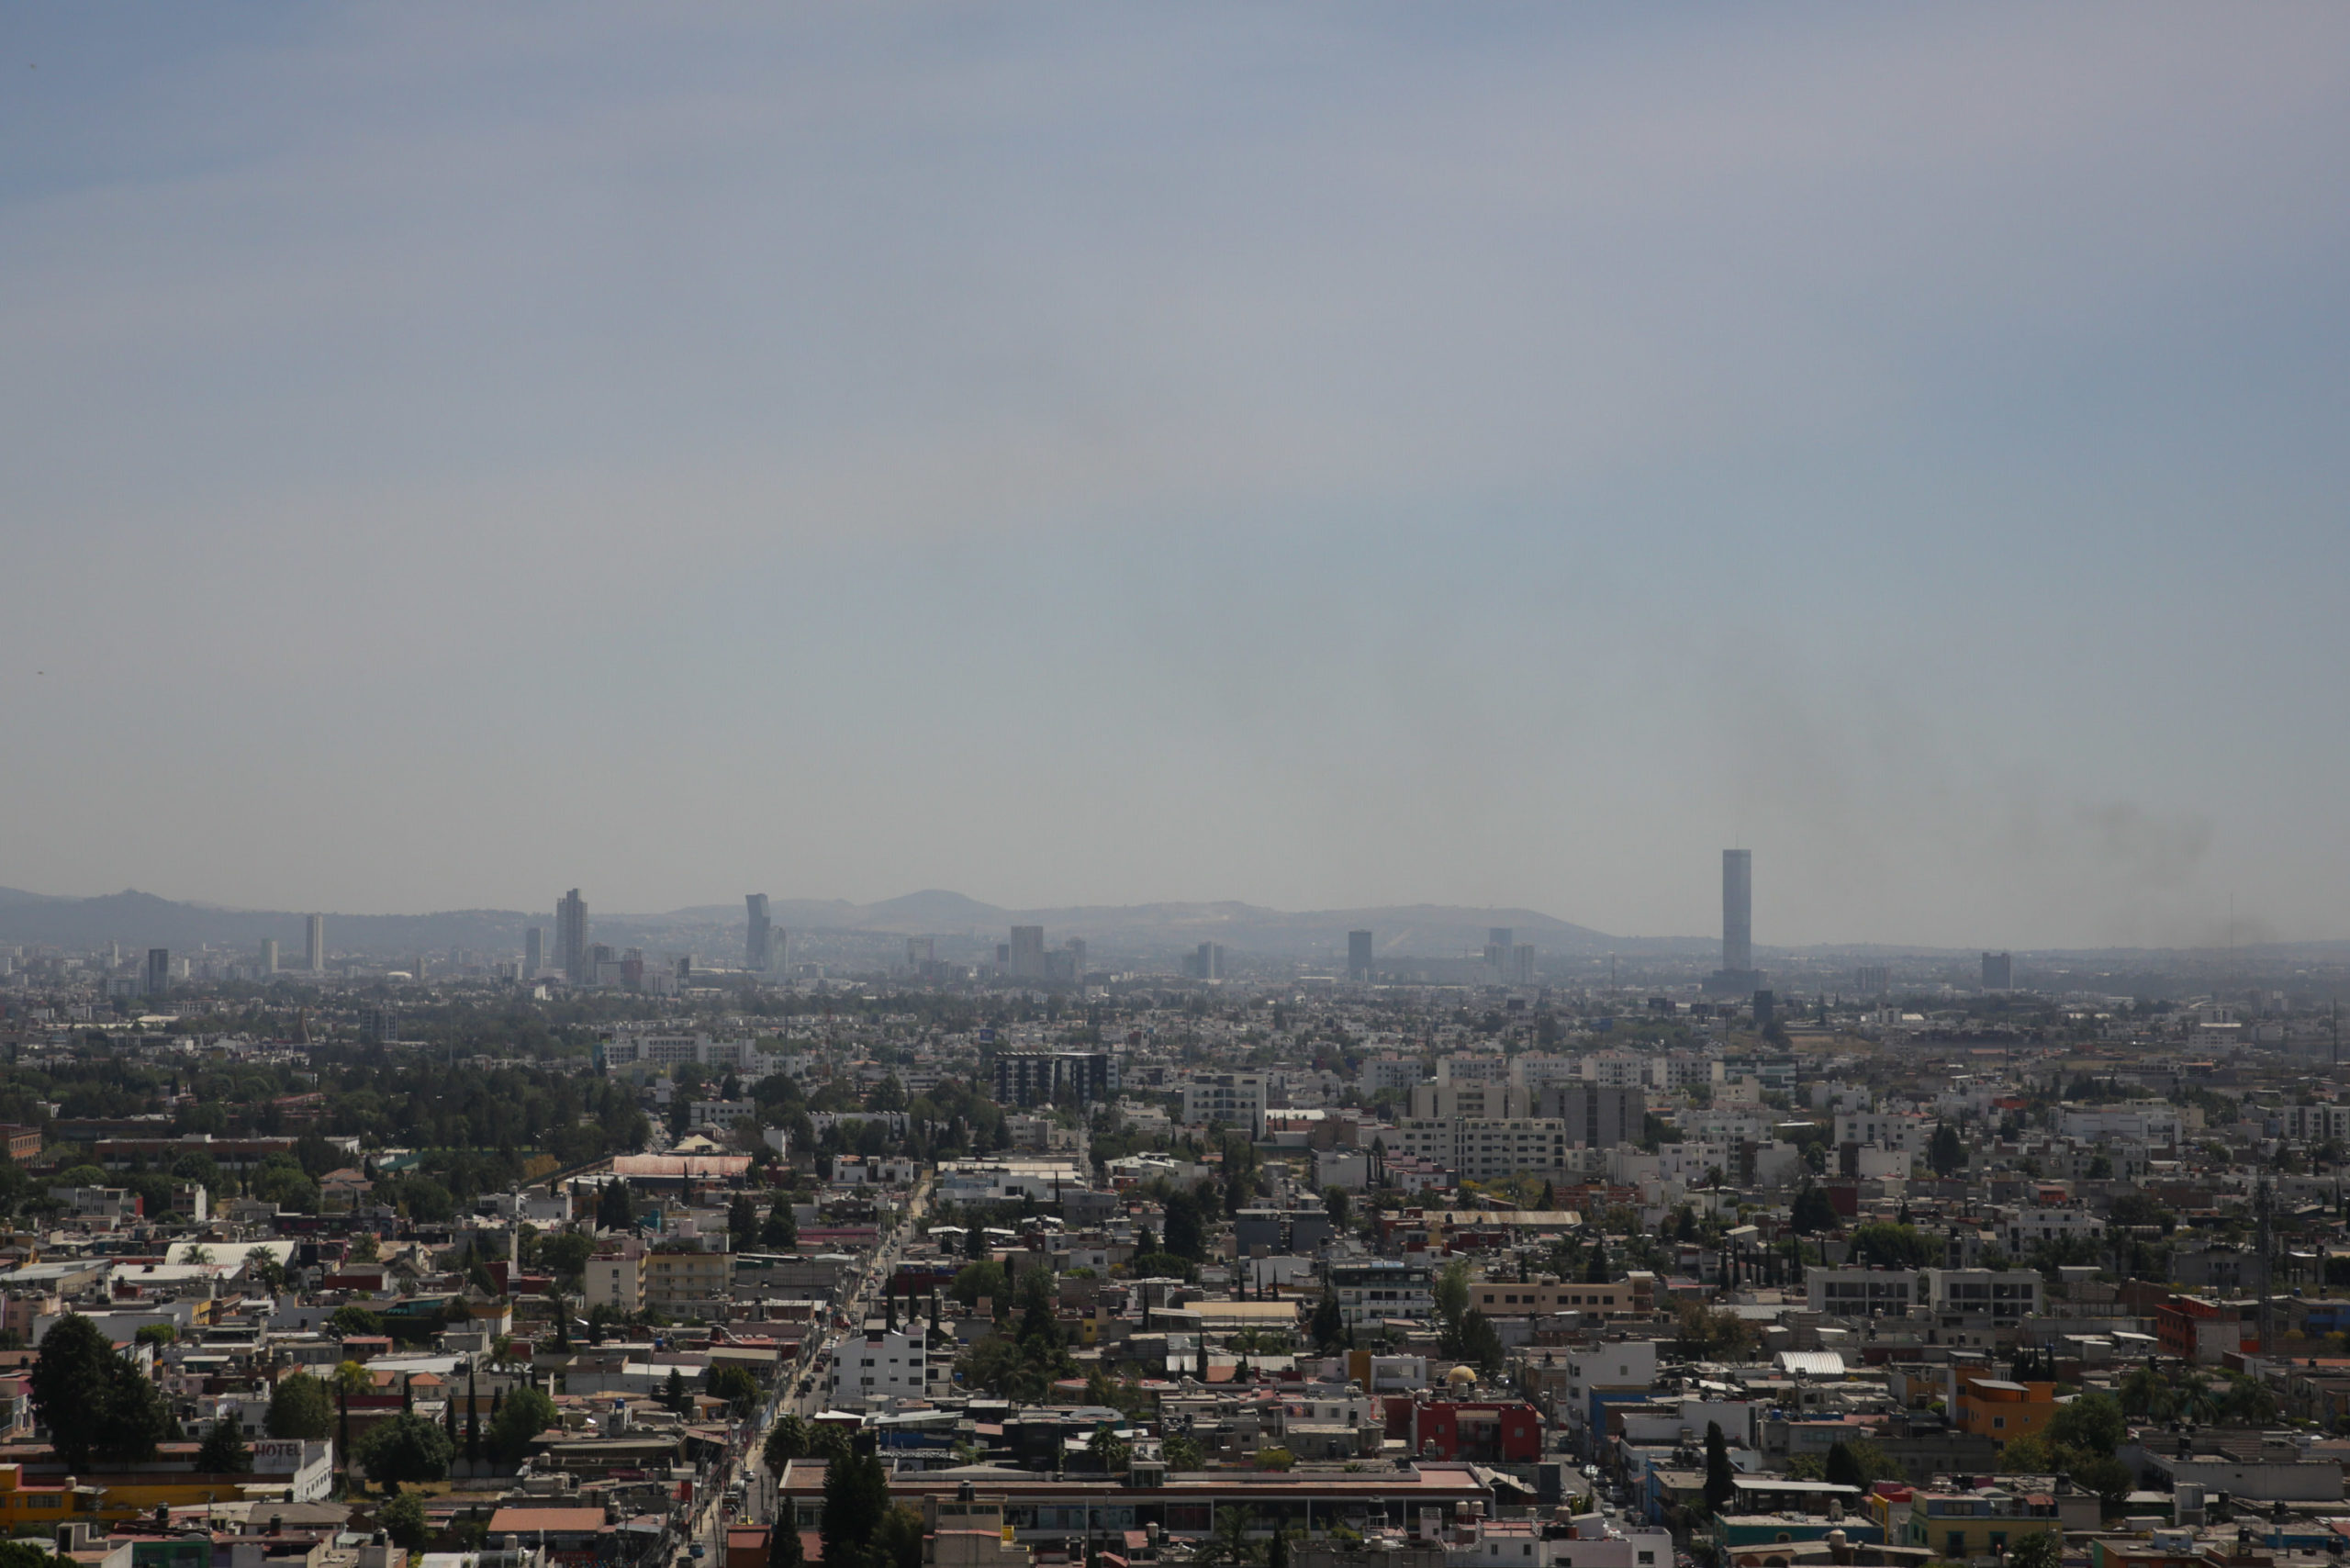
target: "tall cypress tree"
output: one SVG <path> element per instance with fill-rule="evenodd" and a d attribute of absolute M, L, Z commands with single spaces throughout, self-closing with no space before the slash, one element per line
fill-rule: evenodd
<path fill-rule="evenodd" d="M 1719 1423 L 1709 1421 L 1706 1439 L 1706 1476 L 1703 1497 L 1709 1511 L 1718 1515 L 1735 1498 L 1735 1473 L 1729 1458 L 1726 1440 Z"/>

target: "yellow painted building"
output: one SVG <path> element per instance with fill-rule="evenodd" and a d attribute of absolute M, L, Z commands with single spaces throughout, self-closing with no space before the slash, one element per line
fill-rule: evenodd
<path fill-rule="evenodd" d="M 30 1481 L 24 1476 L 21 1463 L 0 1463 L 0 1531 L 9 1538 L 46 1529 L 70 1519 L 85 1517 L 97 1499 L 95 1488 Z"/>

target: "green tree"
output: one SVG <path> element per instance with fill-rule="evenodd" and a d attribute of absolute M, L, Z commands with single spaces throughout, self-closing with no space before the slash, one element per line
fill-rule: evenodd
<path fill-rule="evenodd" d="M 1054 1277 L 1050 1269 L 1039 1268 L 1024 1271 L 1019 1291 L 1022 1315 L 1018 1337 L 1024 1346 L 1035 1342 L 1057 1350 L 1063 1342 L 1056 1321 Z"/>
<path fill-rule="evenodd" d="M 485 1439 L 489 1453 L 502 1465 L 517 1464 L 540 1435 L 559 1421 L 553 1401 L 538 1389 L 524 1384 L 508 1394 L 493 1417 Z"/>
<path fill-rule="evenodd" d="M 333 1430 L 333 1412 L 325 1383 L 308 1372 L 292 1372 L 279 1379 L 273 1391 L 264 1426 L 271 1438 L 318 1440 L 329 1437 Z"/>
<path fill-rule="evenodd" d="M 1613 1277 L 1612 1269 L 1606 1250 L 1605 1238 L 1596 1239 L 1586 1262 L 1583 1274 L 1583 1282 L 1597 1284 L 1609 1282 Z"/>
<path fill-rule="evenodd" d="M 1834 1208 L 1826 1192 L 1807 1182 L 1798 1193 L 1792 1208 L 1791 1226 L 1800 1236 L 1833 1229 L 1837 1223 Z"/>
<path fill-rule="evenodd" d="M 1957 1131 L 1946 1123 L 1939 1123 L 1930 1141 L 1927 1162 L 1938 1176 L 1948 1178 L 1964 1168 L 1966 1162 L 1966 1151 Z"/>
<path fill-rule="evenodd" d="M 413 1492 L 403 1492 L 390 1499 L 377 1511 L 377 1520 L 394 1543 L 412 1551 L 420 1551 L 430 1540 L 430 1530 L 420 1495 Z"/>
<path fill-rule="evenodd" d="M 2227 1391 L 2221 1402 L 2222 1410 L 2229 1420 L 2247 1426 L 2265 1426 L 2274 1422 L 2277 1414 L 2277 1402 L 2272 1390 L 2257 1379 L 2249 1377 L 2231 1378 Z"/>
<path fill-rule="evenodd" d="M 1193 1545 L 1190 1561 L 1203 1568 L 1244 1568 L 1259 1561 L 1260 1547 L 1252 1535 L 1256 1521 L 1253 1508 L 1246 1506 L 1218 1506 L 1214 1512 L 1214 1521 L 1210 1533 Z"/>
<path fill-rule="evenodd" d="M 811 1434 L 807 1423 L 798 1414 L 787 1413 L 780 1416 L 770 1428 L 762 1448 L 762 1462 L 770 1473 L 779 1477 L 785 1465 L 791 1460 L 808 1457 L 811 1451 Z"/>
<path fill-rule="evenodd" d="M 1352 1197 L 1345 1188 L 1334 1185 L 1325 1189 L 1324 1201 L 1334 1229 L 1343 1235 L 1347 1231 L 1351 1212 Z"/>
<path fill-rule="evenodd" d="M 2010 1439 L 2000 1447 L 1998 1469 L 2001 1473 L 2035 1475 L 2057 1473 L 2061 1469 L 2043 1434 L 2032 1434 Z"/>
<path fill-rule="evenodd" d="M 947 1286 L 946 1294 L 962 1305 L 972 1308 L 982 1296 L 999 1304 L 1008 1301 L 1012 1293 L 1009 1278 L 1002 1265 L 991 1261 L 967 1264 L 957 1271 Z"/>
<path fill-rule="evenodd" d="M 2063 1554 L 2060 1532 L 2052 1529 L 2037 1530 L 2024 1536 L 2010 1546 L 2006 1558 L 2007 1568 L 2061 1568 Z"/>
<path fill-rule="evenodd" d="M 1866 1438 L 1855 1438 L 1833 1443 L 1824 1464 L 1824 1479 L 1831 1483 L 1865 1489 L 1877 1481 L 1898 1477 L 1900 1470 L 1874 1441 Z"/>
<path fill-rule="evenodd" d="M 2140 1365 L 2132 1371 L 2120 1386 L 2120 1402 L 2125 1415 L 2157 1421 L 2170 1419 L 2176 1406 L 2171 1381 L 2149 1366 Z"/>
<path fill-rule="evenodd" d="M 328 1326 L 340 1337 L 378 1337 L 385 1333 L 385 1319 L 377 1313 L 358 1304 L 349 1304 L 337 1308 L 328 1320 Z"/>
<path fill-rule="evenodd" d="M 771 1528 L 768 1544 L 767 1568 L 805 1568 L 805 1552 L 797 1524 L 795 1506 L 786 1504 L 782 1509 L 782 1516 Z"/>
<path fill-rule="evenodd" d="M 747 1414 L 757 1402 L 759 1390 L 755 1380 L 746 1369 L 739 1365 L 712 1365 L 705 1373 L 705 1390 L 714 1396 L 726 1400 L 733 1412 L 738 1416 Z"/>
<path fill-rule="evenodd" d="M 878 1532 L 890 1506 L 886 1474 L 877 1455 L 848 1453 L 827 1463 L 820 1533 L 822 1562 L 832 1565 L 858 1562 Z"/>
<path fill-rule="evenodd" d="M 241 1474 L 252 1472 L 253 1462 L 236 1420 L 223 1417 L 215 1420 L 200 1446 L 195 1463 L 196 1472 L 205 1474 Z"/>
<path fill-rule="evenodd" d="M 85 1316 L 71 1314 L 51 1327 L 43 1339 L 30 1379 L 33 1405 L 51 1434 L 52 1450 L 73 1470 L 88 1470 L 93 1457 L 125 1465 L 145 1462 L 171 1429 L 171 1420 L 152 1384 L 134 1363 L 117 1353 L 109 1338 Z"/>
<path fill-rule="evenodd" d="M 2108 1512 L 2120 1508 L 2128 1497 L 2135 1480 L 2128 1466 L 2109 1453 L 2083 1456 L 2070 1468 L 2069 1474 L 2075 1484 L 2098 1496 Z"/>
<path fill-rule="evenodd" d="M 1112 1428 L 1105 1426 L 1095 1432 L 1088 1443 L 1088 1455 L 1107 1473 L 1114 1474 L 1124 1472 L 1127 1466 L 1131 1450 L 1128 1443 L 1115 1436 Z"/>
<path fill-rule="evenodd" d="M 1726 1439 L 1718 1422 L 1708 1422 L 1706 1439 L 1706 1477 L 1704 1484 L 1705 1505 L 1711 1513 L 1718 1514 L 1728 1507 L 1735 1495 L 1735 1474 L 1729 1457 Z"/>
<path fill-rule="evenodd" d="M 1754 1328 L 1729 1308 L 1713 1308 L 1695 1302 L 1683 1302 L 1675 1308 L 1681 1351 L 1691 1359 L 1705 1361 L 1736 1361 L 1751 1351 L 1756 1338 Z"/>
<path fill-rule="evenodd" d="M 1162 1439 L 1161 1451 L 1170 1472 L 1195 1472 L 1203 1468 L 1203 1457 L 1199 1443 L 1188 1435 L 1176 1434 Z"/>
<path fill-rule="evenodd" d="M 1468 1307 L 1471 1291 L 1471 1269 L 1466 1259 L 1453 1260 L 1438 1271 L 1430 1284 L 1430 1294 L 1437 1315 L 1447 1324 L 1457 1324 Z"/>
<path fill-rule="evenodd" d="M 1180 1188 L 1168 1197 L 1165 1205 L 1166 1215 L 1164 1249 L 1193 1262 L 1201 1260 L 1205 1253 L 1205 1217 L 1201 1201 L 1191 1189 Z"/>
<path fill-rule="evenodd" d="M 923 1529 L 922 1514 L 905 1505 L 894 1505 L 886 1511 L 865 1554 L 866 1568 L 921 1568 L 923 1559 Z"/>
<path fill-rule="evenodd" d="M 680 1371 L 674 1367 L 669 1372 L 665 1386 L 663 1403 L 672 1412 L 680 1416 L 686 1415 L 690 1407 L 689 1395 Z"/>
<path fill-rule="evenodd" d="M 355 1457 L 364 1467 L 369 1478 L 379 1483 L 421 1483 L 444 1479 L 454 1455 L 453 1447 L 438 1424 L 418 1415 L 401 1414 L 375 1422 L 357 1441 Z"/>
<path fill-rule="evenodd" d="M 1463 1315 L 1457 1324 L 1448 1327 L 1440 1337 L 1444 1352 L 1457 1360 L 1488 1372 L 1498 1370 L 1507 1357 L 1495 1328 L 1481 1311 L 1472 1308 Z"/>
<path fill-rule="evenodd" d="M 789 1197 L 778 1197 L 772 1206 L 760 1230 L 759 1244 L 763 1249 L 778 1252 L 793 1251 L 798 1244 L 796 1218 Z"/>
<path fill-rule="evenodd" d="M 1934 1264 L 1939 1251 L 1933 1241 L 1909 1225 L 1878 1222 L 1854 1227 L 1850 1238 L 1854 1265 L 1890 1268 L 1922 1268 Z"/>
<path fill-rule="evenodd" d="M 539 1264 L 561 1279 L 576 1281 L 583 1277 L 586 1265 L 593 1254 L 594 1243 L 591 1237 L 580 1232 L 566 1232 L 545 1238 L 539 1247 Z"/>
<path fill-rule="evenodd" d="M 2112 1396 L 2098 1390 L 2083 1393 L 2059 1407 L 2047 1430 L 2053 1443 L 2090 1455 L 2109 1455 L 2121 1446 L 2126 1434 L 2126 1423 L 2121 1407 Z"/>
<path fill-rule="evenodd" d="M 1310 1334 L 1316 1346 L 1327 1350 L 1338 1344 L 1344 1333 L 1345 1327 L 1341 1305 L 1334 1288 L 1326 1282 L 1310 1321 Z"/>

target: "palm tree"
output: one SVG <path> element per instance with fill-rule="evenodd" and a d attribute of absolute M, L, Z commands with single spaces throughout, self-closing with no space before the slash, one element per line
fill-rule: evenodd
<path fill-rule="evenodd" d="M 2177 1414 L 2182 1418 L 2201 1423 L 2209 1423 L 2217 1419 L 2221 1410 L 2221 1401 L 2206 1378 L 2199 1373 L 2187 1377 L 2175 1385 Z"/>
<path fill-rule="evenodd" d="M 1250 1536 L 1254 1522 L 1253 1509 L 1246 1506 L 1215 1507 L 1213 1528 L 1208 1535 L 1192 1545 L 1191 1562 L 1203 1568 L 1239 1568 L 1259 1562 L 1262 1548 Z"/>
<path fill-rule="evenodd" d="M 2142 1366 L 2132 1371 L 2120 1388 L 2121 1400 L 2126 1413 L 2158 1422 L 2169 1420 L 2177 1411 L 2177 1402 L 2172 1383 L 2150 1367 Z"/>

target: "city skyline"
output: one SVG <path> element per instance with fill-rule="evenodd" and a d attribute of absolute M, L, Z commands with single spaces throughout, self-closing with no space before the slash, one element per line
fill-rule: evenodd
<path fill-rule="evenodd" d="M 663 15 L 588 6 L 543 26 L 508 15 L 261 6 L 235 16 L 32 10 L 11 30 L 0 117 L 0 332 L 6 336 L 0 722 L 13 737 L 0 885 L 75 894 L 131 886 L 259 910 L 532 909 L 576 881 L 611 909 L 675 910 L 766 884 L 865 902 L 946 886 L 1025 909 L 1168 899 L 1337 910 L 1416 902 L 1542 910 L 1623 933 L 1713 930 L 1714 846 L 1751 845 L 1768 866 L 1756 942 L 2190 946 L 2349 937 L 2350 827 L 2332 794 L 2350 758 L 2332 676 L 2350 656 L 2333 588 L 2347 571 L 2350 204 L 2333 166 L 2350 132 L 2350 14 L 2320 7 L 1612 12 L 1501 8 L 1011 12 L 939 27 L 881 11 Z"/>

